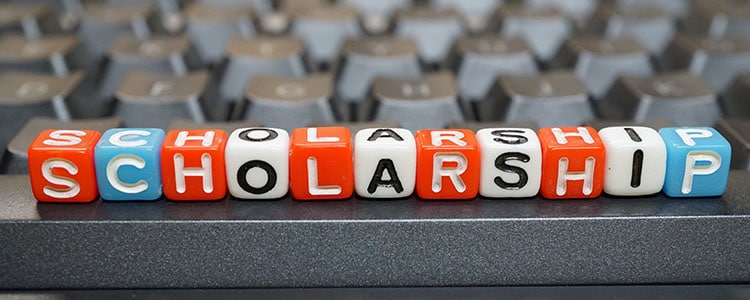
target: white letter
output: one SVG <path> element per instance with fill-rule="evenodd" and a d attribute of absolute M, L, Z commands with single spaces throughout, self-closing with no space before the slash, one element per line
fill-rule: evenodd
<path fill-rule="evenodd" d="M 720 168 L 721 162 L 721 156 L 717 153 L 713 151 L 689 151 L 686 158 L 686 163 L 682 187 L 681 191 L 684 195 L 690 193 L 692 189 L 694 175 L 709 175 L 715 172 Z M 695 164 L 699 161 L 705 161 L 709 163 L 708 165 L 703 165 L 699 166 Z"/>
<path fill-rule="evenodd" d="M 126 154 L 122 154 L 114 157 L 108 162 L 106 169 L 106 174 L 108 181 L 112 187 L 119 191 L 124 193 L 135 194 L 144 191 L 149 187 L 145 180 L 139 180 L 134 183 L 126 183 L 122 182 L 117 174 L 119 168 L 124 165 L 128 165 L 133 166 L 139 169 L 143 169 L 145 166 L 145 160 L 139 156 Z"/>
<path fill-rule="evenodd" d="M 52 173 L 52 168 L 62 168 L 72 175 L 78 174 L 78 169 L 76 165 L 66 160 L 52 158 L 54 159 L 49 159 L 43 162 L 42 167 L 42 173 L 44 178 L 49 182 L 56 185 L 66 186 L 66 189 L 62 189 L 46 186 L 42 189 L 45 195 L 55 198 L 72 198 L 79 194 L 80 190 L 80 185 L 75 181 L 68 178 L 59 176 Z"/>
<path fill-rule="evenodd" d="M 583 127 L 577 127 L 577 132 L 572 133 L 568 133 L 564 132 L 559 128 L 552 128 L 551 130 L 558 144 L 568 144 L 567 136 L 578 136 L 582 138 L 585 143 L 589 144 L 593 144 L 594 140 L 587 129 Z"/>
<path fill-rule="evenodd" d="M 57 130 L 50 133 L 50 139 L 44 139 L 43 144 L 50 146 L 70 146 L 78 144 L 82 141 L 81 137 L 86 135 L 86 133 L 82 131 L 78 130 Z"/>
<path fill-rule="evenodd" d="M 685 144 L 689 146 L 695 146 L 696 144 L 693 138 L 707 138 L 713 136 L 712 132 L 704 129 L 694 128 L 686 128 L 684 129 L 676 129 L 675 131 Z"/>
<path fill-rule="evenodd" d="M 567 186 L 567 181 L 572 180 L 583 180 L 583 187 L 582 191 L 584 195 L 588 195 L 592 193 L 593 189 L 595 158 L 591 157 L 586 158 L 585 163 L 585 168 L 583 172 L 568 172 L 568 165 L 569 163 L 567 158 L 563 157 L 559 161 L 556 192 L 557 196 L 562 196 L 566 194 Z"/>
<path fill-rule="evenodd" d="M 307 159 L 308 179 L 308 187 L 310 195 L 338 195 L 342 192 L 342 188 L 336 185 L 326 186 L 318 186 L 318 173 L 317 162 L 316 158 L 311 156 Z"/>
<path fill-rule="evenodd" d="M 466 170 L 468 165 L 466 157 L 460 153 L 438 153 L 434 155 L 433 162 L 432 191 L 436 193 L 440 192 L 442 189 L 442 177 L 448 176 L 454 186 L 459 193 L 463 193 L 466 189 L 466 186 L 459 175 L 463 174 Z M 449 162 L 458 164 L 455 168 L 444 168 L 444 162 Z"/>
<path fill-rule="evenodd" d="M 464 133 L 457 131 L 431 131 L 431 141 L 433 146 L 441 146 L 444 141 L 449 141 L 456 145 L 461 146 L 465 146 L 468 144 L 461 139 L 465 137 Z"/>
<path fill-rule="evenodd" d="M 307 141 L 310 142 L 338 142 L 340 138 L 336 137 L 317 137 L 317 128 L 307 128 Z"/>
<path fill-rule="evenodd" d="M 178 193 L 184 193 L 186 190 L 185 176 L 198 176 L 202 177 L 203 189 L 204 193 L 211 193 L 213 190 L 213 185 L 211 168 L 212 164 L 211 156 L 207 153 L 203 153 L 201 156 L 201 168 L 184 168 L 184 158 L 182 154 L 178 153 L 174 155 L 175 178 L 176 184 L 176 189 Z"/>
<path fill-rule="evenodd" d="M 175 146 L 184 146 L 187 140 L 202 140 L 202 146 L 210 146 L 213 140 L 215 133 L 214 131 L 207 131 L 204 136 L 188 136 L 188 131 L 182 131 L 178 133 L 178 136 L 175 142 Z"/>
<path fill-rule="evenodd" d="M 141 139 L 122 140 L 123 136 L 124 137 L 129 135 L 148 136 L 152 134 L 148 131 L 142 130 L 126 130 L 115 133 L 111 136 L 108 141 L 112 144 L 116 146 L 123 147 L 136 147 L 145 145 L 148 141 Z"/>

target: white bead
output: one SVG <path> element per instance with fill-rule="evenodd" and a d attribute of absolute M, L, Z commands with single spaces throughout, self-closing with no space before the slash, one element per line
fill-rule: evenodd
<path fill-rule="evenodd" d="M 621 196 L 628 196 L 647 195 L 657 193 L 662 189 L 666 172 L 666 146 L 658 132 L 648 127 L 630 126 L 632 127 L 611 127 L 600 129 L 599 134 L 606 148 L 606 158 L 604 180 L 604 190 L 607 194 Z"/>
<path fill-rule="evenodd" d="M 354 155 L 355 190 L 361 197 L 376 198 L 392 198 L 407 197 L 413 193 L 416 180 L 416 144 L 414 136 L 409 130 L 400 128 L 369 128 L 358 131 L 355 136 Z M 395 170 L 395 174 L 391 173 Z"/>
<path fill-rule="evenodd" d="M 247 199 L 273 199 L 283 197 L 287 193 L 289 186 L 289 135 L 284 129 L 268 128 L 240 128 L 231 133 L 226 145 L 225 156 L 227 179 L 230 194 L 236 198 Z"/>
<path fill-rule="evenodd" d="M 488 128 L 477 131 L 477 137 L 481 154 L 480 188 L 479 192 L 483 197 L 501 198 L 533 197 L 539 192 L 541 181 L 541 168 L 542 162 L 541 145 L 537 135 L 533 130 L 524 128 Z"/>

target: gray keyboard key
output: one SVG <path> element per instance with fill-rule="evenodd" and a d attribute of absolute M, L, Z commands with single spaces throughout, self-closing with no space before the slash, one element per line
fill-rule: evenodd
<path fill-rule="evenodd" d="M 488 97 L 482 104 L 479 114 L 479 119 L 483 121 L 499 121 L 510 122 L 533 121 L 541 127 L 560 126 L 573 126 L 580 125 L 585 121 L 594 118 L 594 114 L 589 102 L 586 87 L 573 73 L 557 71 L 530 76 L 500 75 L 495 86 Z"/>
<path fill-rule="evenodd" d="M 690 9 L 690 0 L 617 0 L 616 5 L 623 8 L 627 8 L 652 5 L 657 6 L 663 11 L 667 13 L 672 16 L 681 17 L 685 16 L 689 13 Z"/>
<path fill-rule="evenodd" d="M 130 71 L 116 91 L 117 102 L 114 111 L 115 115 L 121 117 L 125 127 L 152 127 L 166 129 L 171 119 L 186 118 L 200 123 L 206 121 L 206 114 L 203 107 L 210 108 L 209 100 L 202 96 L 208 80 L 208 73 L 204 71 L 197 71 L 181 76 L 141 71 Z"/>
<path fill-rule="evenodd" d="M 712 37 L 733 36 L 743 37 L 750 39 L 750 3 L 743 0 L 695 0 L 693 3 L 692 14 L 684 21 L 686 29 L 691 32 Z"/>
<path fill-rule="evenodd" d="M 5 34 L 0 37 L 0 69 L 52 73 L 61 76 L 67 75 L 71 69 L 79 67 L 80 62 L 74 53 L 75 48 L 77 44 L 77 39 L 73 36 L 48 36 L 35 39 L 29 39 L 23 36 L 14 34 Z"/>
<path fill-rule="evenodd" d="M 619 75 L 650 76 L 653 72 L 649 54 L 638 42 L 631 38 L 627 37 L 608 39 L 587 36 L 571 37 L 565 44 L 557 60 L 564 66 L 573 68 L 575 73 L 586 85 L 591 95 L 596 99 L 601 98 L 610 88 Z"/>
<path fill-rule="evenodd" d="M 243 93 L 249 81 L 255 76 L 263 74 L 268 75 L 275 75 L 285 77 L 303 77 L 306 72 L 305 63 L 303 59 L 305 49 L 302 41 L 296 38 L 283 36 L 281 37 L 266 37 L 244 38 L 236 37 L 232 38 L 226 48 L 226 64 L 221 79 L 220 90 L 221 96 L 225 101 L 236 102 L 242 99 Z"/>
<path fill-rule="evenodd" d="M 249 83 L 245 92 L 246 104 L 243 115 L 244 119 L 258 122 L 268 127 L 281 128 L 289 131 L 299 127 L 304 127 L 314 122 L 336 122 L 332 100 L 333 96 L 333 80 L 329 74 L 312 74 L 302 78 L 283 78 L 274 76 L 260 75 L 253 78 Z"/>
<path fill-rule="evenodd" d="M 626 36 L 634 38 L 651 53 L 657 55 L 661 53 L 672 38 L 676 29 L 675 22 L 672 16 L 661 10 L 660 7 L 652 5 L 644 5 L 640 6 L 624 7 L 606 6 L 601 8 L 592 19 L 590 27 L 598 33 L 603 35 L 608 38 L 616 38 Z"/>
<path fill-rule="evenodd" d="M 336 90 L 339 97 L 348 102 L 360 102 L 364 100 L 370 88 L 372 80 L 377 76 L 397 76 L 415 78 L 421 75 L 421 69 L 417 47 L 413 40 L 409 39 L 390 37 L 367 37 L 347 40 L 342 48 L 341 55 L 341 60 L 338 64 L 337 81 Z"/>
<path fill-rule="evenodd" d="M 373 82 L 371 101 L 366 109 L 361 110 L 364 115 L 360 120 L 377 121 L 396 121 L 404 128 L 414 131 L 427 128 L 445 128 L 449 122 L 466 121 L 464 109 L 458 98 L 458 91 L 452 74 L 447 72 L 428 74 L 418 79 L 407 79 L 395 77 L 379 77 Z"/>
<path fill-rule="evenodd" d="M 45 130 L 52 129 L 67 129 L 90 130 L 96 130 L 102 133 L 109 129 L 119 127 L 121 122 L 119 118 L 115 117 L 96 119 L 85 119 L 70 121 L 62 121 L 57 119 L 44 117 L 33 117 L 20 129 L 7 146 L 0 162 L 0 174 L 28 174 L 28 157 L 27 150 L 38 134 Z"/>
<path fill-rule="evenodd" d="M 661 74 L 650 78 L 641 78 L 626 76 L 621 77 L 606 97 L 597 103 L 600 114 L 603 118 L 641 122 L 653 119 L 667 118 L 672 120 L 679 126 L 712 126 L 721 116 L 719 104 L 714 90 L 704 81 L 700 78 L 687 72 Z"/>
<path fill-rule="evenodd" d="M 377 1 L 365 0 L 342 0 L 340 3 L 348 4 L 356 8 L 362 19 L 362 25 L 366 32 L 373 34 L 381 34 L 387 31 L 390 23 L 390 19 L 394 12 L 398 9 L 412 6 L 412 0 L 381 0 Z"/>
<path fill-rule="evenodd" d="M 473 101 L 482 100 L 494 83 L 498 74 L 534 75 L 538 72 L 534 56 L 526 42 L 520 38 L 505 38 L 486 36 L 459 37 L 454 47 L 448 63 L 450 67 L 457 75 L 457 80 L 461 96 Z"/>
<path fill-rule="evenodd" d="M 750 120 L 744 119 L 739 119 L 727 118 L 719 120 L 715 127 L 730 143 L 732 147 L 731 168 L 734 169 L 739 169 L 750 170 Z"/>
<path fill-rule="evenodd" d="M 726 90 L 736 75 L 750 71 L 750 40 L 737 37 L 711 38 L 703 36 L 683 35 L 678 34 L 670 44 L 661 58 L 664 68 L 668 70 L 687 70 L 701 77 L 719 92 Z"/>
<path fill-rule="evenodd" d="M 377 122 L 314 122 L 310 123 L 307 127 L 345 127 L 349 129 L 353 138 L 359 130 L 371 128 L 401 128 L 398 122 L 394 121 L 379 121 Z"/>
<path fill-rule="evenodd" d="M 242 128 L 255 127 L 259 127 L 262 125 L 260 123 L 252 121 L 243 121 L 221 122 L 196 122 L 191 120 L 183 119 L 178 118 L 171 121 L 167 129 L 169 131 L 173 130 L 190 129 L 218 129 L 226 131 L 228 133 L 230 133 L 237 129 Z"/>
<path fill-rule="evenodd" d="M 190 70 L 198 67 L 195 56 L 190 50 L 190 42 L 185 36 L 161 36 L 142 39 L 130 34 L 124 34 L 119 36 L 114 40 L 109 49 L 107 59 L 104 65 L 105 71 L 99 84 L 101 94 L 106 97 L 111 97 L 128 73 L 133 70 L 139 70 L 179 75 L 184 75 Z"/>
<path fill-rule="evenodd" d="M 674 127 L 678 126 L 673 120 L 660 118 L 658 119 L 652 119 L 641 122 L 622 120 L 595 119 L 584 122 L 584 125 L 592 127 L 598 131 L 603 128 L 609 127 L 622 126 L 643 126 L 658 130 L 662 128 L 670 127 Z"/>
<path fill-rule="evenodd" d="M 489 128 L 528 128 L 536 130 L 540 127 L 535 122 L 530 120 L 525 121 L 511 122 L 452 122 L 448 124 L 447 128 L 456 129 L 468 129 L 472 131 L 476 132 L 482 129 Z"/>
<path fill-rule="evenodd" d="M 346 38 L 360 36 L 361 31 L 356 11 L 352 6 L 337 5 L 339 6 L 333 6 L 319 7 L 302 13 L 296 16 L 290 30 L 291 33 L 300 38 L 305 42 L 309 57 L 316 63 L 329 63 L 337 57 L 340 48 Z"/>
<path fill-rule="evenodd" d="M 109 5 L 101 3 L 87 5 L 84 9 L 78 29 L 78 35 L 83 45 L 93 56 L 92 63 L 98 63 L 97 59 L 105 54 L 113 40 L 121 33 L 130 33 L 142 38 L 146 38 L 150 36 L 152 31 L 151 27 L 155 21 L 155 16 L 153 7 L 149 4 L 133 5 Z"/>
<path fill-rule="evenodd" d="M 735 80 L 721 99 L 726 115 L 730 117 L 737 118 L 750 119 L 750 74 L 742 74 L 744 75 L 737 76 Z"/>
<path fill-rule="evenodd" d="M 472 32 L 481 32 L 487 27 L 492 16 L 503 2 L 503 0 L 474 0 L 470 1 L 458 0 L 431 0 L 431 5 L 444 9 L 449 8 L 455 9 L 462 16 L 467 28 Z"/>
<path fill-rule="evenodd" d="M 421 58 L 425 61 L 433 64 L 442 62 L 447 55 L 456 38 L 464 32 L 463 26 L 458 14 L 452 9 L 441 9 L 425 7 L 415 7 L 407 9 L 401 9 L 396 12 L 396 17 L 394 33 L 396 35 L 413 38 L 417 44 Z"/>
<path fill-rule="evenodd" d="M 559 9 L 568 16 L 578 19 L 586 18 L 594 12 L 597 6 L 598 0 L 525 0 L 524 2 L 527 6 L 534 7 L 555 7 Z"/>
<path fill-rule="evenodd" d="M 54 32 L 55 28 L 53 19 L 51 14 L 51 10 L 44 4 L 33 4 L 29 5 L 9 3 L 0 3 L 0 34 L 4 34 L 10 32 L 22 33 L 29 38 L 37 38 L 46 33 Z"/>
<path fill-rule="evenodd" d="M 206 5 L 198 3 L 194 3 L 188 7 L 185 11 L 187 22 L 186 27 L 186 31 L 197 49 L 203 61 L 209 63 L 216 63 L 220 61 L 224 55 L 224 50 L 231 38 L 235 36 L 244 37 L 250 37 L 255 35 L 255 29 L 252 20 L 253 11 L 250 5 Z"/>
<path fill-rule="evenodd" d="M 81 72 L 75 72 L 65 77 L 15 71 L 5 71 L 0 74 L 0 129 L 0 149 L 4 148 L 7 143 L 20 128 L 33 116 L 44 116 L 53 117 L 64 121 L 71 120 L 71 102 L 69 95 L 81 80 L 83 76 Z"/>
<path fill-rule="evenodd" d="M 573 25 L 560 10 L 554 7 L 546 7 L 536 8 L 524 6 L 513 5 L 509 5 L 500 8 L 498 12 L 501 24 L 499 32 L 502 36 L 509 37 L 520 37 L 526 40 L 538 58 L 543 61 L 547 61 L 554 57 L 560 47 L 567 37 L 573 33 Z"/>

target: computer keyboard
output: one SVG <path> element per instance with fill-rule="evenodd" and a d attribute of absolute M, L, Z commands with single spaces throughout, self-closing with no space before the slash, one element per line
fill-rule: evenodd
<path fill-rule="evenodd" d="M 750 281 L 750 157 L 750 5 L 740 0 L 571 0 L 294 1 L 246 0 L 0 1 L 0 173 L 0 289 L 331 287 L 367 287 L 744 283 Z M 83 204 L 37 203 L 29 185 L 27 148 L 44 129 L 85 129 L 102 131 L 119 127 L 149 127 L 165 129 L 209 128 L 225 130 L 262 126 L 286 129 L 332 125 L 349 127 L 353 133 L 362 128 L 460 128 L 472 130 L 500 127 L 538 128 L 585 125 L 598 129 L 622 124 L 652 127 L 707 126 L 716 128 L 732 145 L 731 170 L 725 194 L 718 197 L 681 199 L 659 194 L 634 197 L 601 196 L 591 200 L 545 200 L 540 196 L 510 200 L 479 197 L 465 201 L 429 201 L 421 199 L 372 200 L 356 196 L 340 201 L 300 202 L 287 195 L 279 200 L 239 200 L 228 196 L 217 202 L 178 202 L 161 199 L 150 202 L 95 201 Z"/>

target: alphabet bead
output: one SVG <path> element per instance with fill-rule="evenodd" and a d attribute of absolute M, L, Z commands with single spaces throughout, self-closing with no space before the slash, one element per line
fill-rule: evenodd
<path fill-rule="evenodd" d="M 673 197 L 702 197 L 717 196 L 724 193 L 729 172 L 731 156 L 731 147 L 728 141 L 717 131 L 712 128 L 702 127 L 686 128 L 673 128 L 662 128 L 659 132 L 666 145 L 667 153 L 667 170 L 663 190 L 666 195 Z"/>
<path fill-rule="evenodd" d="M 419 197 L 425 199 L 445 200 L 452 199 L 473 199 L 478 193 L 479 188 L 480 158 L 479 147 L 473 131 L 461 129 L 445 130 L 419 130 L 416 134 L 417 156 L 417 172 L 416 189 Z"/>
<path fill-rule="evenodd" d="M 97 144 L 95 151 L 96 172 L 99 191 L 101 198 L 105 200 L 156 200 L 161 196 L 162 190 L 160 157 L 161 147 L 165 134 L 163 130 L 150 128 L 137 128 L 125 129 L 119 128 L 107 130 Z"/>
<path fill-rule="evenodd" d="M 285 130 L 274 128 L 242 128 L 235 130 L 230 136 L 225 151 L 225 156 L 228 186 L 231 196 L 242 199 L 273 199 L 283 197 L 289 189 L 289 135 Z"/>
<path fill-rule="evenodd" d="M 354 180 L 350 131 L 344 127 L 314 127 L 312 128 L 297 128 L 292 132 L 289 158 L 290 172 L 290 186 L 292 196 L 298 200 L 332 200 L 349 198 L 353 193 L 353 184 Z"/>
<path fill-rule="evenodd" d="M 543 161 L 542 166 L 542 181 L 540 191 L 543 197 L 550 199 L 593 198 L 600 196 L 603 186 L 603 176 L 605 161 L 605 152 L 604 145 L 596 131 L 590 127 L 554 127 L 539 129 L 538 136 L 541 144 Z"/>
<path fill-rule="evenodd" d="M 480 195 L 485 197 L 502 198 L 533 197 L 539 192 L 541 182 L 542 162 L 541 145 L 535 132 L 531 129 L 515 128 L 489 128 L 477 131 L 477 139 L 480 146 L 481 154 Z"/>
<path fill-rule="evenodd" d="M 651 128 L 635 126 L 631 127 L 610 127 L 601 129 L 599 133 L 606 150 L 606 159 L 603 189 L 607 194 L 620 196 L 633 196 L 654 194 L 661 191 L 666 173 L 666 146 L 658 132 Z"/>
<path fill-rule="evenodd" d="M 96 199 L 98 194 L 94 157 L 94 151 L 101 134 L 93 130 L 45 130 L 38 135 L 28 150 L 28 162 L 32 193 L 39 202 L 90 202 Z"/>
<path fill-rule="evenodd" d="M 355 134 L 354 157 L 355 189 L 359 196 L 372 198 L 393 198 L 406 197 L 412 194 L 414 190 L 416 177 L 416 143 L 413 135 L 409 130 L 400 128 L 371 128 L 361 130 Z"/>
<path fill-rule="evenodd" d="M 191 130 L 177 130 L 168 132 L 164 140 L 161 156 L 163 189 L 165 196 L 171 200 L 218 200 L 224 198 L 227 192 L 227 187 L 224 156 L 227 134 L 222 130 L 204 130 L 195 129 Z"/>

